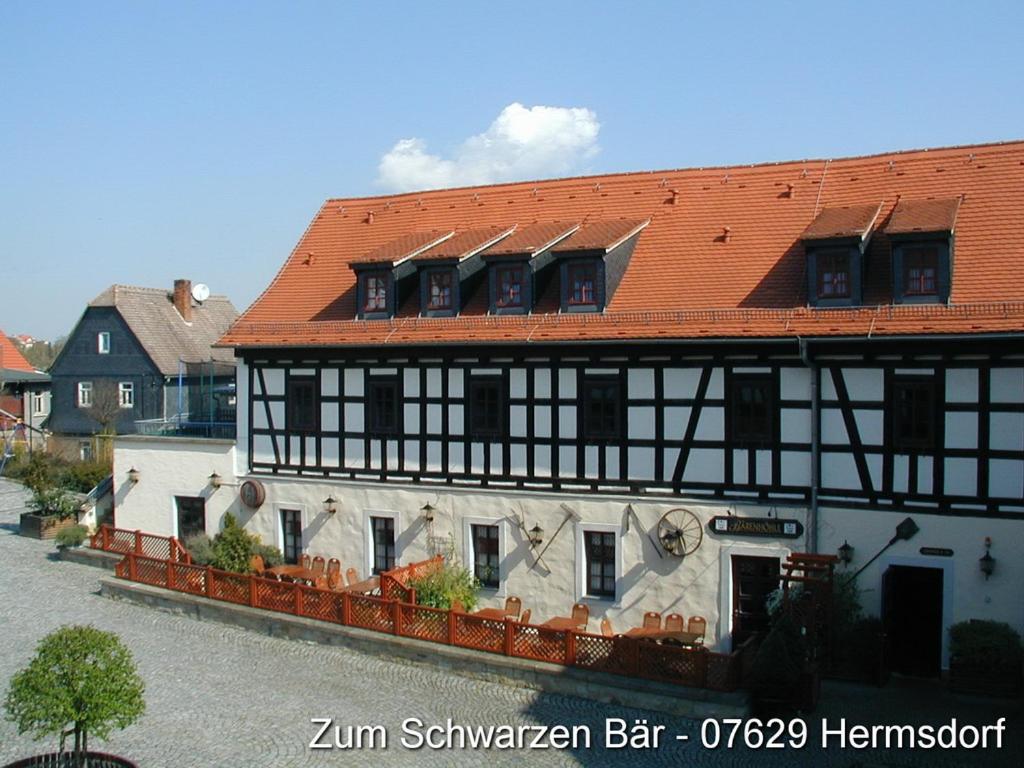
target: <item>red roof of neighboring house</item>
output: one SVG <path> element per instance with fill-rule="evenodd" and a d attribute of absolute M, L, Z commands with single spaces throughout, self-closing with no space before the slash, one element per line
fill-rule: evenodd
<path fill-rule="evenodd" d="M 28 372 L 34 372 L 35 368 L 29 363 L 10 339 L 0 331 L 0 369 L 14 370 Z"/>
<path fill-rule="evenodd" d="M 1018 332 L 1024 330 L 1024 281 L 1017 279 L 1024 254 L 1024 141 L 826 160 L 808 160 L 760 165 L 629 173 L 326 201 L 272 283 L 220 341 L 223 346 L 249 347 L 611 340 Z M 534 246 L 555 227 L 535 223 L 566 222 L 595 225 L 605 234 L 650 219 L 639 235 L 627 269 L 606 312 L 595 315 L 560 314 L 550 287 L 530 316 L 488 317 L 486 300 L 474 295 L 458 318 L 420 318 L 411 310 L 392 320 L 355 320 L 355 275 L 348 265 L 382 254 L 385 260 L 406 257 L 446 233 L 517 225 L 516 232 L 493 249 Z M 868 250 L 863 309 L 807 308 L 803 235 L 825 210 L 867 211 L 879 206 Z M 891 305 L 889 227 L 908 219 L 917 228 L 951 221 L 955 217 L 955 266 L 950 305 Z"/>

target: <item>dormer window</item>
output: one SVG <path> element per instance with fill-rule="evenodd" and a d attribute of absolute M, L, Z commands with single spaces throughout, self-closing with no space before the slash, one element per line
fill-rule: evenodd
<path fill-rule="evenodd" d="M 863 205 L 827 207 L 822 209 L 801 235 L 807 257 L 807 280 L 808 302 L 811 306 L 822 307 L 856 306 L 862 303 L 866 251 L 882 207 L 881 202 Z"/>
<path fill-rule="evenodd" d="M 388 312 L 388 287 L 390 280 L 387 272 L 372 272 L 362 275 L 363 298 L 362 313 L 366 315 Z"/>
<path fill-rule="evenodd" d="M 915 247 L 905 247 L 903 251 L 904 295 L 913 296 L 932 296 L 936 294 L 937 284 L 937 263 L 938 259 L 937 248 L 933 246 L 919 246 Z"/>
<path fill-rule="evenodd" d="M 445 269 L 429 272 L 428 279 L 426 309 L 433 311 L 443 311 L 452 309 L 452 270 Z"/>
<path fill-rule="evenodd" d="M 496 269 L 497 280 L 495 300 L 495 306 L 499 309 L 521 309 L 523 305 L 524 291 L 524 266 L 513 266 L 511 267 L 500 267 Z"/>
<path fill-rule="evenodd" d="M 848 249 L 840 250 L 826 250 L 817 253 L 816 261 L 818 280 L 818 289 L 817 294 L 819 299 L 850 298 L 850 254 Z"/>
<path fill-rule="evenodd" d="M 925 303 L 948 302 L 951 293 L 954 261 L 953 254 L 955 223 L 961 201 L 959 197 L 947 199 L 901 200 L 896 206 L 885 230 L 892 244 L 892 278 L 894 303 Z"/>
<path fill-rule="evenodd" d="M 625 273 L 641 232 L 650 220 L 611 219 L 594 221 L 581 227 L 570 236 L 553 248 L 553 252 L 559 263 L 560 297 L 561 312 L 602 312 L 608 306 Z"/>
<path fill-rule="evenodd" d="M 568 279 L 568 304 L 575 307 L 595 307 L 597 302 L 596 289 L 597 270 L 595 262 L 585 261 L 568 265 L 567 271 Z"/>

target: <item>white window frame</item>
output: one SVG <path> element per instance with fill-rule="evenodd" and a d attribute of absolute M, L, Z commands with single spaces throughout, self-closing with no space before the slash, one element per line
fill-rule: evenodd
<path fill-rule="evenodd" d="M 623 533 L 621 525 L 613 524 L 579 522 L 575 524 L 576 574 L 576 602 L 591 602 L 612 607 L 620 607 L 623 594 Z M 585 541 L 585 532 L 615 533 L 615 594 L 614 598 L 599 595 L 593 596 L 587 594 L 588 574 Z"/>
<path fill-rule="evenodd" d="M 284 553 L 284 533 L 281 515 L 281 510 L 297 510 L 300 514 L 300 534 L 302 541 L 301 553 L 307 553 L 309 542 L 305 532 L 309 525 L 309 518 L 307 505 L 300 502 L 274 502 L 272 506 L 274 517 L 274 528 L 275 544 L 280 552 Z"/>
<path fill-rule="evenodd" d="M 93 406 L 93 397 L 94 391 L 93 382 L 89 381 L 79 381 L 77 384 L 77 394 L 76 403 L 78 408 L 88 408 Z"/>
<path fill-rule="evenodd" d="M 46 396 L 46 392 L 33 392 L 31 395 L 31 404 L 32 414 L 38 416 L 44 415 L 48 412 Z"/>
<path fill-rule="evenodd" d="M 78 440 L 79 458 L 82 461 L 92 461 L 94 452 L 91 440 Z"/>
<path fill-rule="evenodd" d="M 118 382 L 118 388 L 119 404 L 121 408 L 128 409 L 134 408 L 134 382 Z"/>
<path fill-rule="evenodd" d="M 499 559 L 498 578 L 498 588 L 483 587 L 482 591 L 486 594 L 499 598 L 507 596 L 508 565 L 507 560 L 507 521 L 501 518 L 492 518 L 469 516 L 463 518 L 463 561 L 471 574 L 475 574 L 475 555 L 473 543 L 472 525 L 498 526 L 498 555 Z"/>
<path fill-rule="evenodd" d="M 196 489 L 187 489 L 171 490 L 169 495 L 170 505 L 170 517 L 169 528 L 172 536 L 180 540 L 181 538 L 178 523 L 178 512 L 177 497 L 194 498 L 202 498 L 204 502 L 204 518 L 205 526 L 204 531 L 208 537 L 212 538 L 210 531 L 210 509 L 209 504 L 210 498 L 196 493 Z"/>
<path fill-rule="evenodd" d="M 97 354 L 110 354 L 111 350 L 111 342 L 110 333 L 107 331 L 102 331 L 97 334 Z"/>
<path fill-rule="evenodd" d="M 364 579 L 368 578 L 373 574 L 375 552 L 374 547 L 372 524 L 371 518 L 391 518 L 394 522 L 395 544 L 395 568 L 399 567 L 402 562 L 402 556 L 401 535 L 403 530 L 401 526 L 401 516 L 399 512 L 394 510 L 366 509 L 364 513 L 364 573 L 360 575 Z"/>

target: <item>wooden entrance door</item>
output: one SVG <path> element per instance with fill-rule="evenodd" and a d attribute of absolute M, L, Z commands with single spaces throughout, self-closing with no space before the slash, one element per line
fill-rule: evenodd
<path fill-rule="evenodd" d="M 769 623 L 766 601 L 769 594 L 779 588 L 780 580 L 780 559 L 773 557 L 761 557 L 732 555 L 732 589 L 733 593 L 732 630 L 732 645 L 734 649 L 755 633 L 767 630 Z"/>

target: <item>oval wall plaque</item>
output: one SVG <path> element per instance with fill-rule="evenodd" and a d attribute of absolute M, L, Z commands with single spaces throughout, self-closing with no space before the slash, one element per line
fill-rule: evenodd
<path fill-rule="evenodd" d="M 244 505 L 251 508 L 257 508 L 261 506 L 265 500 L 266 493 L 263 485 L 260 481 L 251 479 L 243 482 L 240 488 L 240 497 Z"/>

